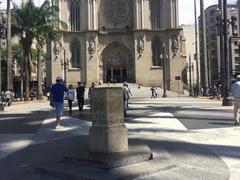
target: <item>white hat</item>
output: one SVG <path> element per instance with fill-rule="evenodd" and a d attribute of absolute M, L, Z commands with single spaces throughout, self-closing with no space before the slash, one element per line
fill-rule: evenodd
<path fill-rule="evenodd" d="M 240 80 L 240 75 L 237 75 L 236 79 L 239 80 Z"/>
<path fill-rule="evenodd" d="M 56 81 L 59 81 L 64 79 L 60 76 L 57 76 L 56 79 Z"/>

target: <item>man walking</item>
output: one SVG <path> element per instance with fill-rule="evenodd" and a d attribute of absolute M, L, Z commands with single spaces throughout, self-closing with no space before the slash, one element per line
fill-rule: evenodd
<path fill-rule="evenodd" d="M 78 103 L 79 111 L 82 111 L 83 110 L 84 102 L 84 98 L 85 88 L 81 82 L 78 82 L 78 86 L 76 90 L 77 94 Z"/>
<path fill-rule="evenodd" d="M 67 92 L 67 88 L 66 87 L 63 83 L 63 80 L 61 76 L 57 76 L 56 81 L 56 83 L 52 86 L 51 91 L 52 96 L 55 109 L 56 115 L 56 129 L 62 128 L 64 127 L 60 125 L 60 121 L 62 114 L 63 116 L 64 110 L 64 92 Z"/>
<path fill-rule="evenodd" d="M 90 101 L 90 110 L 92 110 L 92 102 L 93 92 L 94 87 L 95 89 L 95 84 L 93 81 L 91 86 L 90 88 L 89 86 L 88 97 Z"/>
<path fill-rule="evenodd" d="M 12 91 L 7 90 L 4 94 L 4 98 L 6 103 L 4 104 L 10 106 L 12 102 L 13 96 L 11 92 Z"/>
<path fill-rule="evenodd" d="M 236 79 L 237 80 L 232 86 L 232 94 L 234 98 L 234 117 L 235 125 L 240 125 L 239 118 L 240 101 L 240 75 L 238 75 Z"/>
<path fill-rule="evenodd" d="M 130 97 L 131 94 L 132 96 L 132 94 L 129 87 L 128 86 L 128 85 L 125 81 L 122 88 L 123 90 L 123 94 L 124 108 L 124 114 L 125 116 L 128 108 L 128 101 Z"/>

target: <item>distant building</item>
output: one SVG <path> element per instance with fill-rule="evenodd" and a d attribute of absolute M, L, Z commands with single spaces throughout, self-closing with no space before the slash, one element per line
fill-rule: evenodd
<path fill-rule="evenodd" d="M 192 66 L 191 64 L 192 72 L 192 85 L 196 85 L 197 83 L 197 72 L 196 68 L 197 68 L 195 56 L 196 52 L 195 45 L 196 41 L 195 34 L 195 25 L 182 25 L 184 37 L 186 41 L 186 59 L 187 57 L 186 63 L 189 64 L 189 56 L 191 56 L 191 60 Z M 188 69 L 186 69 L 188 82 L 189 84 L 189 67 L 185 67 Z"/>
<path fill-rule="evenodd" d="M 217 24 L 217 17 L 219 14 L 218 9 L 218 5 L 212 5 L 205 10 L 206 24 L 206 38 L 207 60 L 208 64 L 207 66 L 207 70 L 204 69 L 203 62 L 201 62 L 201 76 L 204 76 L 204 72 L 208 74 L 208 81 L 209 83 L 213 83 L 221 80 L 221 64 L 220 60 L 221 55 L 220 44 L 220 39 L 218 35 L 219 30 Z M 230 44 L 229 45 L 229 50 L 230 64 L 231 66 L 230 71 L 234 76 L 235 72 L 239 71 L 238 58 L 239 56 L 237 43 L 238 39 L 238 19 L 237 21 L 234 28 L 234 34 L 232 34 L 232 28 L 230 24 L 229 27 L 229 35 L 230 39 L 229 40 Z M 231 11 L 235 11 L 237 17 L 238 11 L 238 6 L 236 5 L 227 5 L 227 7 L 228 19 L 231 20 Z M 202 49 L 203 43 L 202 45 L 201 39 L 202 33 L 201 24 L 199 23 L 200 49 L 200 59 L 202 60 Z M 200 22 L 201 17 L 199 17 L 199 21 Z"/>

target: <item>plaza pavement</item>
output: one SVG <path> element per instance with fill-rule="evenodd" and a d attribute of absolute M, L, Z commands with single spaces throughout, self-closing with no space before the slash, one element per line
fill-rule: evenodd
<path fill-rule="evenodd" d="M 203 179 L 214 179 L 220 177 L 213 173 L 221 173 L 230 171 L 229 180 L 240 180 L 240 143 L 239 139 L 240 131 L 240 127 L 235 126 L 220 128 L 189 130 L 170 112 L 160 112 L 153 108 L 150 115 L 134 118 L 130 116 L 125 119 L 129 133 L 129 137 L 134 138 L 145 138 L 150 140 L 160 141 L 165 143 L 166 147 L 173 151 L 178 148 L 183 149 L 171 154 L 178 163 L 190 166 L 188 170 L 193 169 L 192 170 L 187 173 L 177 177 L 178 173 L 171 172 L 166 172 L 161 175 L 163 179 L 198 179 L 191 176 L 191 171 L 197 171 L 212 175 L 212 177 L 207 178 L 202 174 Z M 55 130 L 55 121 L 54 114 L 49 106 L 49 102 L 43 101 L 44 102 L 31 103 L 14 105 L 6 108 L 4 112 L 0 112 L 0 121 L 7 121 L 8 118 L 1 118 L 2 114 L 8 114 L 18 119 L 22 113 L 31 114 L 34 112 L 39 112 L 46 116 L 39 129 L 35 131 L 29 131 L 18 133 L 0 133 L 0 162 L 5 159 L 15 154 L 21 149 L 27 147 L 31 144 L 37 144 L 46 142 L 50 142 L 54 140 L 65 139 L 82 135 L 88 135 L 88 131 L 91 125 L 91 121 L 81 120 L 75 116 L 72 117 L 67 115 L 62 118 L 62 125 L 66 128 L 59 130 Z M 184 104 L 183 108 L 187 106 L 198 108 L 210 108 L 217 109 L 221 111 L 233 109 L 230 107 L 223 107 L 220 105 L 220 101 L 204 99 L 200 99 L 185 97 L 178 98 L 173 94 L 166 99 L 160 98 L 156 99 L 144 98 L 138 97 L 135 92 L 135 97 L 132 98 L 130 105 L 130 109 L 132 110 L 140 108 L 143 109 L 148 105 L 157 106 L 156 102 L 162 105 L 174 103 L 180 104 Z M 213 156 L 210 152 L 212 152 L 220 158 L 218 162 L 223 161 L 229 169 L 220 169 L 224 166 L 216 166 L 215 172 L 209 172 L 212 167 L 207 167 L 206 165 L 215 161 L 210 157 Z M 206 150 L 206 155 L 191 152 L 192 147 L 192 151 L 197 151 L 202 148 Z M 197 166 L 202 163 L 197 161 L 202 159 L 206 160 L 205 168 Z M 206 103 L 214 106 L 208 107 L 204 107 L 200 105 Z M 0 171 L 0 176 L 4 178 L 7 175 Z M 189 146 L 190 148 L 187 150 L 180 146 Z M 35 123 L 39 124 L 38 120 L 37 122 L 29 122 L 31 126 Z M 185 162 L 186 159 L 193 162 Z M 86 105 L 84 109 L 89 109 Z M 138 94 L 142 96 L 143 92 Z M 149 93 L 145 91 L 145 95 Z M 7 167 L 10 169 L 15 167 Z M 215 166 L 213 163 L 211 166 Z M 219 169 L 216 167 L 222 167 Z"/>

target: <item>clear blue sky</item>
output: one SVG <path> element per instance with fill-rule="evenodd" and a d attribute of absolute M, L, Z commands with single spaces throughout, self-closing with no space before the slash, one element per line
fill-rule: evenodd
<path fill-rule="evenodd" d="M 193 24 L 194 22 L 194 0 L 179 0 L 179 12 L 180 24 Z M 205 8 L 211 5 L 216 4 L 217 4 L 218 0 L 204 0 L 205 2 Z M 44 0 L 34 0 L 36 4 L 37 5 L 41 5 Z M 6 0 L 0 0 L 1 1 L 3 2 L 1 8 L 6 8 Z M 230 4 L 236 3 L 237 0 L 228 0 L 228 3 Z M 21 3 L 22 0 L 12 0 L 17 3 Z M 197 6 L 199 7 L 199 1 L 201 0 L 197 0 Z M 199 13 L 199 8 L 198 9 L 198 15 Z"/>

